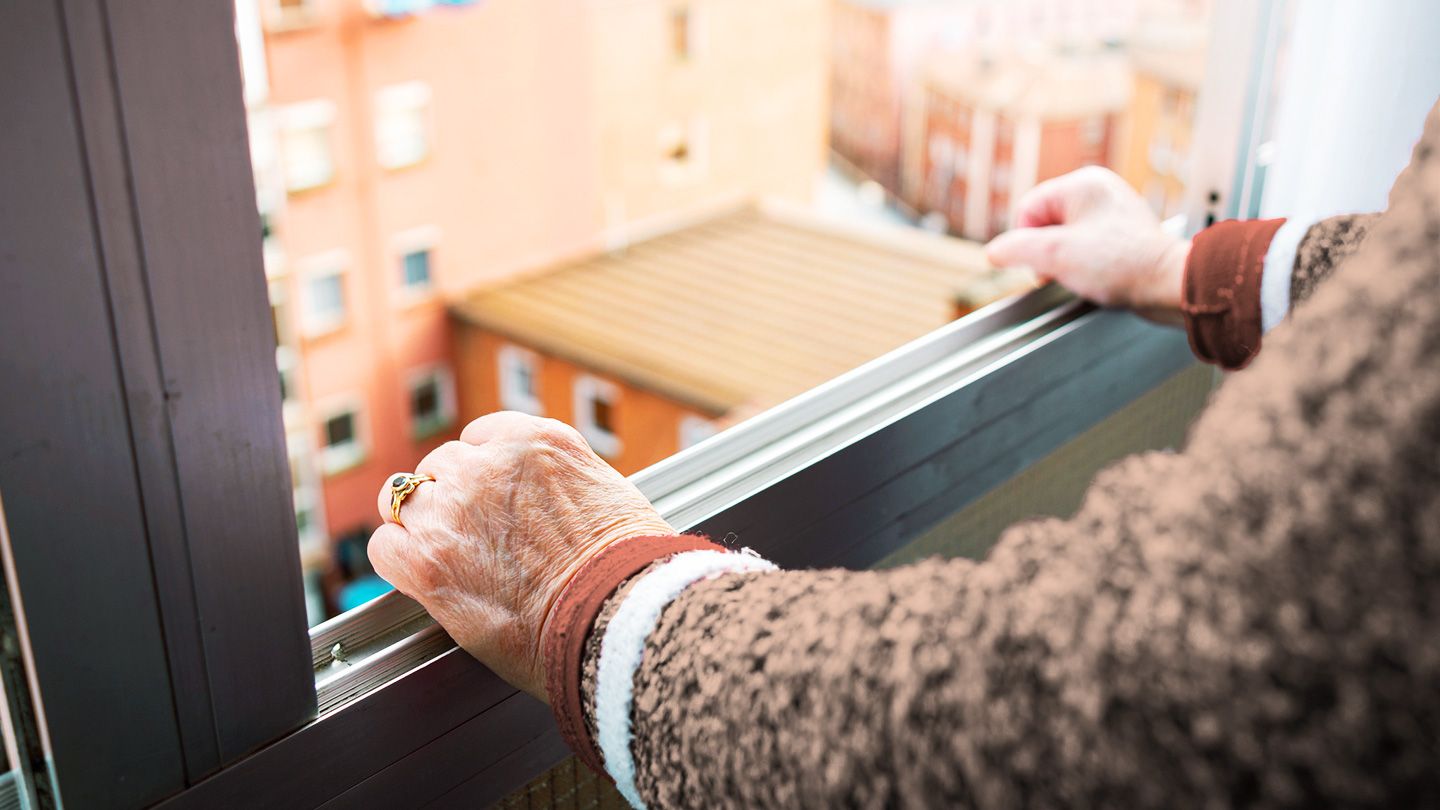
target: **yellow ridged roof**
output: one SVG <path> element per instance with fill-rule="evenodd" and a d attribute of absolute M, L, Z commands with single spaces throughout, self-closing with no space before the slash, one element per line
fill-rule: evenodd
<path fill-rule="evenodd" d="M 848 232 L 790 212 L 748 206 L 644 242 L 475 293 L 454 307 L 457 318 L 531 347 L 678 400 L 718 416 L 741 408 L 749 412 L 774 405 L 939 327 L 951 319 L 957 297 L 993 287 L 992 298 L 1005 293 L 976 243 L 898 230 L 894 233 Z"/>

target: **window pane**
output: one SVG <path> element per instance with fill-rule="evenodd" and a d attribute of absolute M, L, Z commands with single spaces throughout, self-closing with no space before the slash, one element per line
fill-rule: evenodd
<path fill-rule="evenodd" d="M 640 469 L 1034 283 L 1027 271 L 989 267 L 981 243 L 1008 227 L 1025 192 L 1047 179 L 1093 163 L 1119 172 L 1164 217 L 1182 211 L 1209 25 L 1208 0 L 1106 3 L 1089 0 L 776 0 L 760 3 L 665 0 L 492 0 L 486 3 L 357 3 L 345 15 L 308 2 L 304 32 L 275 28 L 240 33 L 262 40 L 242 53 L 266 61 L 246 93 L 273 289 L 288 292 L 298 333 L 279 336 L 292 350 L 285 381 L 288 433 L 319 444 L 304 456 L 314 491 L 307 520 L 326 546 L 305 558 L 328 611 L 368 593 L 366 576 L 340 548 L 377 528 L 374 505 L 349 494 L 415 464 L 474 417 L 504 409 L 570 421 L 623 474 Z M 357 416 L 332 426 L 337 400 Z"/>
<path fill-rule="evenodd" d="M 439 393 L 434 380 L 429 380 L 416 387 L 412 393 L 412 414 L 415 419 L 422 419 L 433 418 L 439 411 Z"/>
<path fill-rule="evenodd" d="M 430 250 L 417 250 L 405 254 L 402 259 L 403 283 L 409 287 L 421 287 L 430 285 Z"/>
<path fill-rule="evenodd" d="M 326 446 L 331 447 L 348 443 L 354 441 L 355 435 L 354 414 L 341 414 L 326 420 L 325 427 Z"/>
<path fill-rule="evenodd" d="M 594 399 L 592 403 L 592 418 L 596 429 L 614 434 L 614 430 L 612 406 L 609 401 L 602 399 Z"/>

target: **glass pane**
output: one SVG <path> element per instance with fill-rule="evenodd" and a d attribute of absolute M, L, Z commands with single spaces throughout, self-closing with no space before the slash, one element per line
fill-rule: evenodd
<path fill-rule="evenodd" d="M 277 308 L 275 317 L 318 320 L 276 329 L 288 349 L 286 432 L 324 445 L 298 455 L 309 468 L 296 476 L 297 515 L 323 544 L 304 555 L 322 617 L 373 592 L 363 542 L 379 523 L 373 493 L 388 474 L 408 469 L 479 415 L 505 408 L 545 414 L 580 426 L 619 471 L 630 474 L 1034 282 L 1024 270 L 990 268 L 980 244 L 1010 225 L 1017 200 L 1038 182 L 1093 163 L 1114 168 L 1165 217 L 1180 211 L 1203 72 L 1210 4 L 1205 0 L 1015 0 L 692 2 L 673 0 L 280 3 L 255 3 L 246 68 L 257 194 L 265 221 L 272 288 L 303 305 Z M 435 367 L 450 368 L 454 382 L 415 388 L 416 375 Z M 614 396 L 582 397 L 581 380 L 592 380 Z M 337 400 L 364 417 L 334 421 Z"/>
<path fill-rule="evenodd" d="M 406 253 L 403 259 L 403 278 L 405 286 L 416 287 L 427 286 L 430 282 L 430 250 L 419 250 Z"/>
<path fill-rule="evenodd" d="M 325 427 L 326 431 L 326 445 L 331 447 L 347 443 L 354 440 L 354 424 L 353 415 L 343 414 L 327 420 Z"/>
<path fill-rule="evenodd" d="M 436 381 L 432 379 L 419 384 L 412 393 L 412 417 L 417 420 L 435 419 L 439 412 L 439 393 Z"/>

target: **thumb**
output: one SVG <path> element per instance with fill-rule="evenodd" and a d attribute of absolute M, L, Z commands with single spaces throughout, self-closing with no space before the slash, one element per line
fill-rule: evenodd
<path fill-rule="evenodd" d="M 1061 256 L 1064 244 L 1073 237 L 1073 226 L 1049 226 L 1034 228 L 1019 228 L 1005 232 L 988 243 L 985 249 L 988 260 L 997 267 L 1027 266 L 1043 277 L 1053 277 Z"/>

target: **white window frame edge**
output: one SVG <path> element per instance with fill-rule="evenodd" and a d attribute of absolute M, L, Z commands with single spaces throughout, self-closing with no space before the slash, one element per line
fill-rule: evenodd
<path fill-rule="evenodd" d="M 538 385 L 540 366 L 543 361 L 542 356 L 533 350 L 517 344 L 506 342 L 500 345 L 496 352 L 497 381 L 500 406 L 503 410 L 514 410 L 537 416 L 544 416 L 543 402 L 537 392 L 528 394 L 520 392 L 514 384 L 513 375 L 514 369 L 523 364 L 530 366 L 532 382 Z"/>

